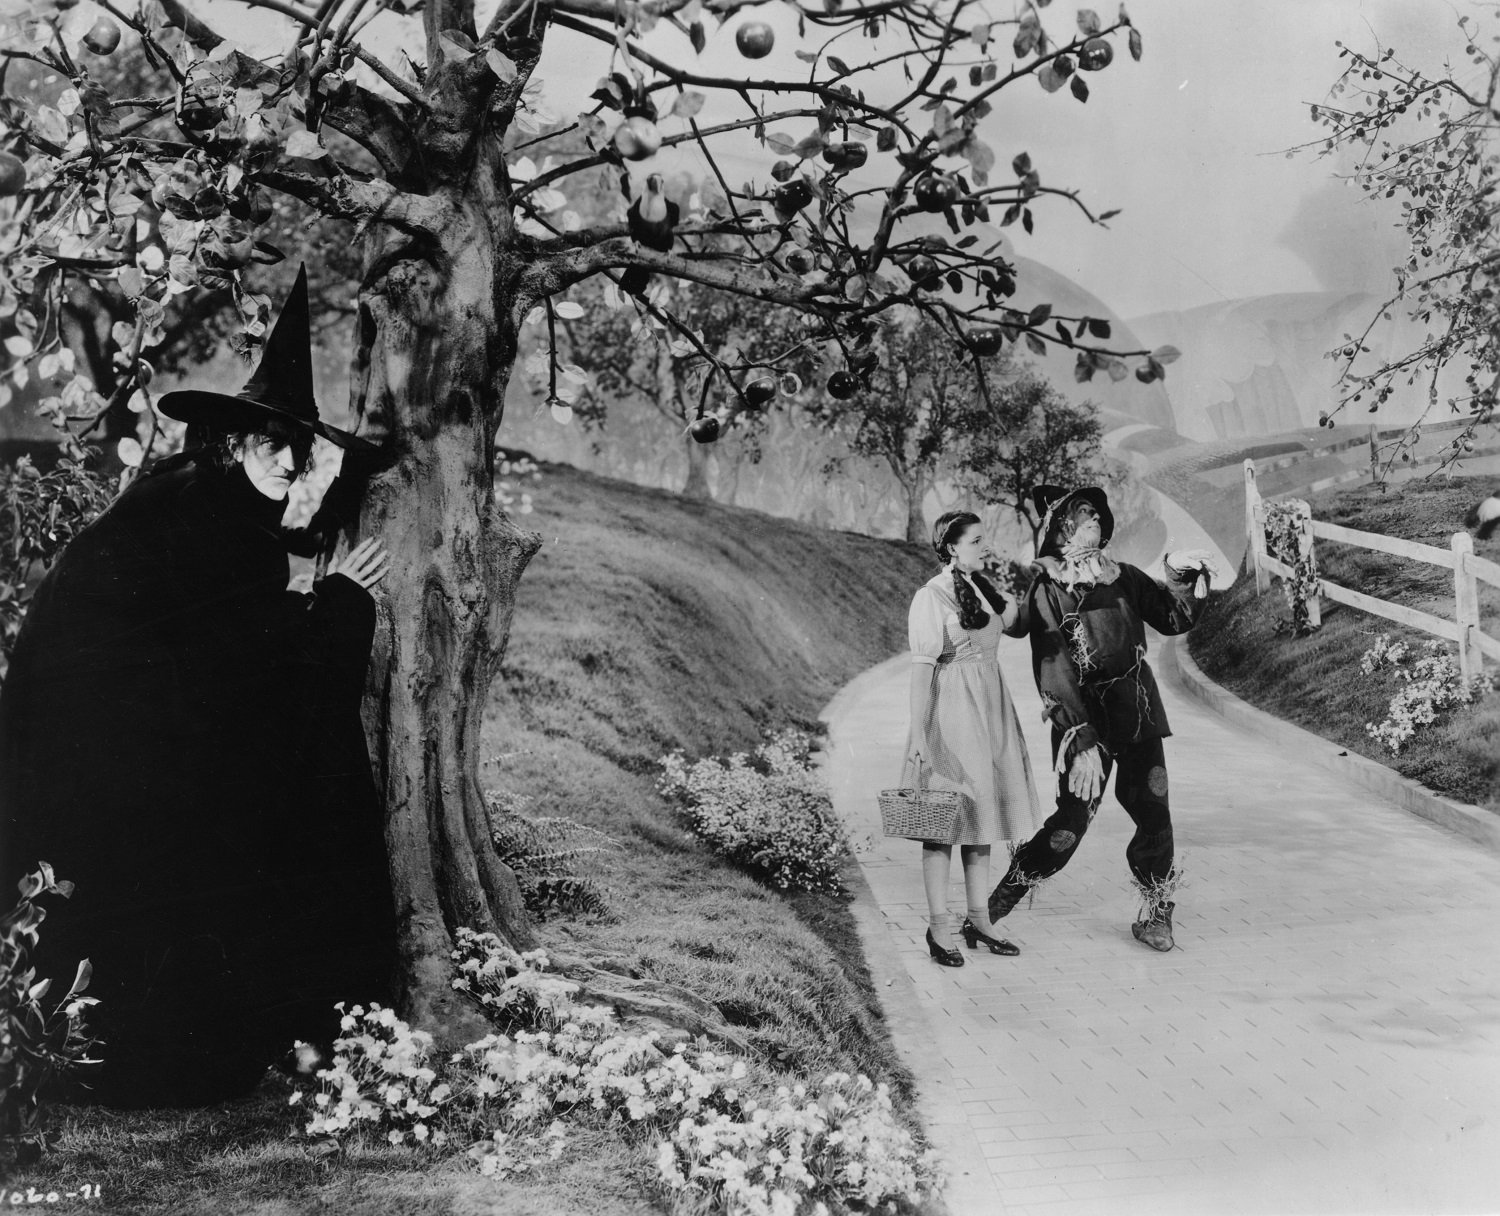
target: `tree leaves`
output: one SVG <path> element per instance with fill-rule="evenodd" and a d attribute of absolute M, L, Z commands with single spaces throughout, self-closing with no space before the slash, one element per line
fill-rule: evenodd
<path fill-rule="evenodd" d="M 485 61 L 487 65 L 495 76 L 504 84 L 514 83 L 518 76 L 518 69 L 513 60 L 497 49 L 492 49 L 486 53 Z"/>
<path fill-rule="evenodd" d="M 1081 103 L 1086 103 L 1089 96 L 1089 87 L 1081 75 L 1075 74 L 1070 79 L 1070 88 L 1073 96 Z"/>
<path fill-rule="evenodd" d="M 699 92 L 688 90 L 678 94 L 670 111 L 670 116 L 682 118 L 692 118 L 700 112 L 706 101 L 705 95 Z"/>
<path fill-rule="evenodd" d="M 452 63 L 462 63 L 473 57 L 477 49 L 472 39 L 462 31 L 455 28 L 439 32 L 437 41 L 443 57 Z"/>
<path fill-rule="evenodd" d="M 320 141 L 318 136 L 307 130 L 294 131 L 288 138 L 284 149 L 287 156 L 310 160 L 319 159 L 327 155 L 327 150 Z"/>
<path fill-rule="evenodd" d="M 1021 18 L 1013 43 L 1013 54 L 1016 59 L 1023 59 L 1039 48 L 1044 36 L 1040 22 L 1034 13 L 1029 12 Z"/>

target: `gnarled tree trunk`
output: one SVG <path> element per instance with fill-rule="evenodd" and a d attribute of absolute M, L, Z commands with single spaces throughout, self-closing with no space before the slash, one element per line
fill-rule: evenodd
<path fill-rule="evenodd" d="M 485 1024 L 450 988 L 452 933 L 459 927 L 493 931 L 521 950 L 533 940 L 515 877 L 494 853 L 478 774 L 481 725 L 487 694 L 507 644 L 517 583 L 541 538 L 518 528 L 494 502 L 493 447 L 516 345 L 512 322 L 496 291 L 502 231 L 492 212 L 455 193 L 441 243 L 436 247 L 388 233 L 372 234 L 362 292 L 355 392 L 358 408 L 400 439 L 397 465 L 376 478 L 367 493 L 361 531 L 381 535 L 392 557 L 367 697 L 372 756 L 387 806 L 387 835 L 398 914 L 406 1018 L 446 1036 L 479 1037 Z"/>

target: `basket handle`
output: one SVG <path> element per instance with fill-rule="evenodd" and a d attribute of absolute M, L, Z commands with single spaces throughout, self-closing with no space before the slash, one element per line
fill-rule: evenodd
<path fill-rule="evenodd" d="M 925 791 L 924 768 L 921 750 L 915 750 L 906 767 L 912 767 L 912 760 L 915 760 L 916 778 L 915 790 L 919 796 Z"/>

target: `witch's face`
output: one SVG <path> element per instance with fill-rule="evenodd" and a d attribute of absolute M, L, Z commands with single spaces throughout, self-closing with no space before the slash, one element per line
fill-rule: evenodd
<path fill-rule="evenodd" d="M 255 489 L 270 499 L 281 501 L 287 498 L 290 486 L 296 475 L 296 459 L 291 444 L 262 434 L 248 437 L 236 450 L 234 458 L 243 464 L 247 477 Z"/>

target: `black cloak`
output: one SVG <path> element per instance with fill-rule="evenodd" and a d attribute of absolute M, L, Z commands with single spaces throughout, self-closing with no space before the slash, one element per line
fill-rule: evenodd
<path fill-rule="evenodd" d="M 77 885 L 72 899 L 51 901 L 35 959 L 65 993 L 78 958 L 94 963 L 92 1024 L 103 1038 L 92 1096 L 114 1106 L 196 1105 L 246 1094 L 296 1038 L 327 1043 L 338 1030 L 333 1002 L 390 1002 L 396 933 L 379 804 L 358 715 L 376 615 L 370 594 L 344 575 L 323 578 L 312 596 L 289 592 L 288 539 L 279 526 L 285 504 L 260 495 L 237 464 L 226 473 L 211 463 L 180 458 L 139 479 L 71 543 L 32 598 L 0 696 L 0 876 L 7 890 L 40 860 Z"/>

